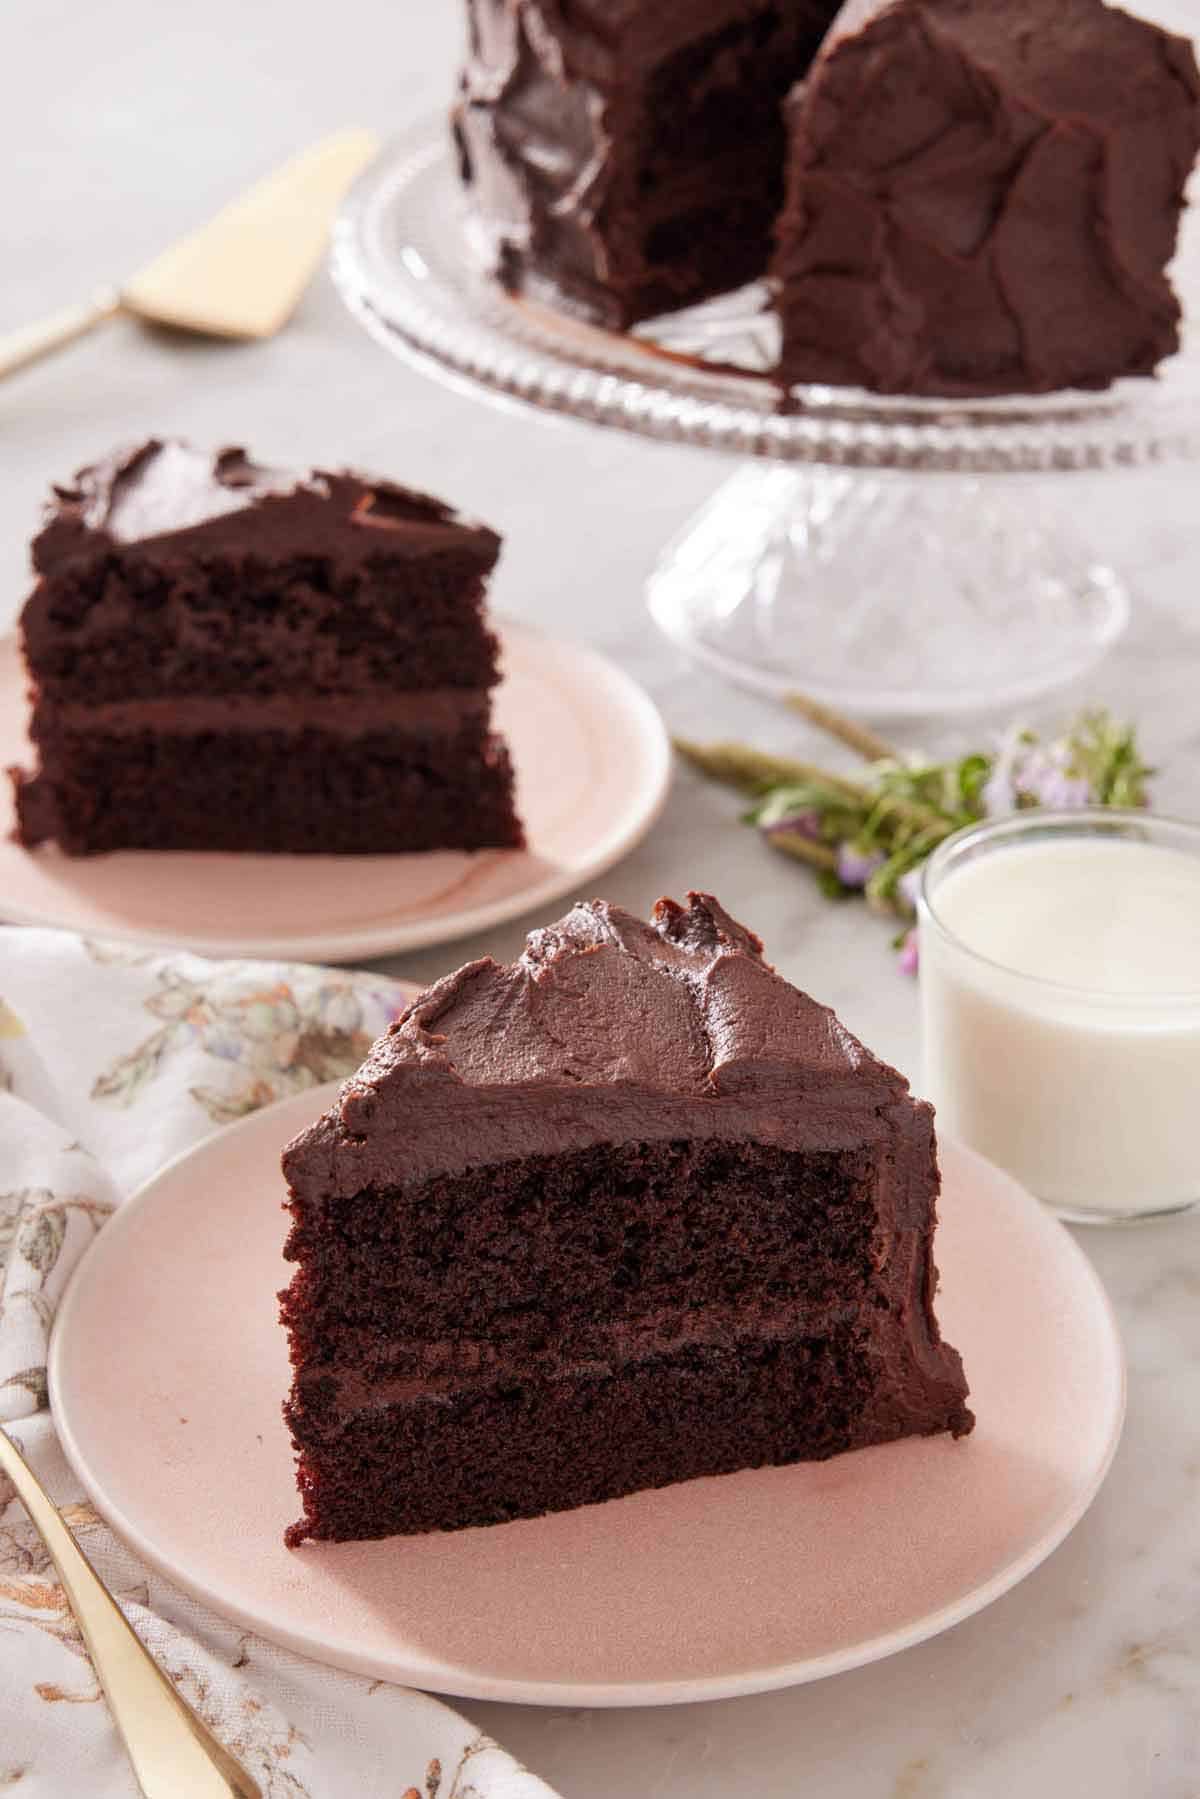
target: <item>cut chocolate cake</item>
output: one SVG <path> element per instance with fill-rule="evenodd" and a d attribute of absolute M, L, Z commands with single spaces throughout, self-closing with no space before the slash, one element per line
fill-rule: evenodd
<path fill-rule="evenodd" d="M 961 1361 L 937 1331 L 932 1250 L 938 1177 L 932 1111 L 821 1007 L 770 970 L 757 939 L 708 896 L 691 894 L 685 907 L 660 900 L 650 925 L 597 900 L 532 936 L 516 965 L 476 961 L 437 983 L 381 1038 L 331 1110 L 283 1153 L 293 1225 L 285 1254 L 299 1266 L 281 1302 L 295 1370 L 288 1414 L 305 1516 L 287 1532 L 290 1544 L 486 1525 L 751 1466 L 821 1458 L 910 1435 L 971 1430 Z"/>
<path fill-rule="evenodd" d="M 511 290 L 546 298 L 616 329 L 698 301 L 768 272 L 782 325 L 779 384 L 844 383 L 885 391 L 969 396 L 1105 385 L 1123 375 L 1149 373 L 1177 347 L 1179 309 L 1167 278 L 1188 174 L 1200 146 L 1200 77 L 1188 42 L 1096 0 L 781 0 L 468 0 L 469 48 L 454 120 L 461 171 L 498 275 Z"/>
<path fill-rule="evenodd" d="M 515 290 L 551 293 L 588 317 L 619 328 L 752 279 L 767 263 L 772 222 L 783 197 L 784 129 L 780 103 L 805 70 L 838 8 L 838 0 L 706 0 L 669 5 L 648 0 L 468 0 L 470 46 L 454 120 L 461 166 L 503 280 Z"/>
<path fill-rule="evenodd" d="M 773 270 L 782 328 L 782 382 L 848 383 L 888 392 L 975 395 L 1103 386 L 1120 375 L 1148 374 L 1178 347 L 1179 306 L 1164 270 L 1174 251 L 1186 180 L 1200 145 L 1200 80 L 1189 44 L 1098 0 L 850 0 L 806 82 L 791 100 L 788 193 Z"/>
<path fill-rule="evenodd" d="M 32 693 L 31 737 L 39 759 L 35 773 L 14 770 L 19 840 L 30 848 L 50 838 L 75 856 L 123 848 L 362 853 L 520 845 L 508 754 L 490 728 L 490 691 L 497 681 L 497 645 L 483 615 L 486 581 L 499 553 L 499 537 L 423 494 L 351 473 L 293 473 L 258 467 L 236 448 L 209 457 L 181 444 L 153 441 L 81 471 L 56 497 L 32 551 L 38 580 L 20 621 Z"/>

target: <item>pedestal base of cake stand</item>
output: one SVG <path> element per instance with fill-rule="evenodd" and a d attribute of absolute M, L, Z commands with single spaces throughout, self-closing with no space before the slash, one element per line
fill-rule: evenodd
<path fill-rule="evenodd" d="M 690 655 L 740 684 L 776 697 L 794 689 L 850 714 L 901 717 L 1010 708 L 1067 685 L 1092 667 L 1118 639 L 1129 620 L 1129 598 L 1120 578 L 1074 539 L 1065 496 L 1068 484 L 1010 475 L 965 475 L 778 466 L 753 461 L 730 477 L 665 550 L 648 584 L 648 605 L 659 627 Z"/>

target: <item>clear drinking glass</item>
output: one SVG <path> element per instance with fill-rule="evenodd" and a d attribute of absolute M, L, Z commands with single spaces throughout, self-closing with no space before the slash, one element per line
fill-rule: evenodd
<path fill-rule="evenodd" d="M 1091 809 L 1063 812 L 1027 811 L 965 829 L 941 844 L 924 867 L 919 907 L 920 961 L 926 1092 L 937 1109 L 939 1128 L 1005 1168 L 1060 1215 L 1077 1222 L 1125 1222 L 1186 1211 L 1200 1204 L 1200 827 L 1135 811 Z"/>

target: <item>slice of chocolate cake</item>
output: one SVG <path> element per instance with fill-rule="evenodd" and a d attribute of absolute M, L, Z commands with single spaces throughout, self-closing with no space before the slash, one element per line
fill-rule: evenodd
<path fill-rule="evenodd" d="M 747 281 L 763 271 L 769 251 L 771 224 L 782 200 L 785 145 L 780 102 L 806 69 L 838 7 L 838 0 L 696 0 L 674 5 L 644 0 L 468 0 L 469 50 L 454 121 L 462 170 L 500 277 L 514 291 L 551 297 L 589 318 L 618 328 Z"/>
<path fill-rule="evenodd" d="M 968 396 L 1104 386 L 1122 375 L 1148 374 L 1177 348 L 1180 310 L 1165 271 L 1174 249 L 1186 181 L 1200 145 L 1200 79 L 1189 43 L 1097 0 L 849 0 L 808 78 L 789 104 L 789 175 L 772 274 L 782 323 L 781 382 L 849 383 L 884 392 Z"/>
<path fill-rule="evenodd" d="M 150 442 L 81 471 L 71 486 L 60 488 L 32 552 L 38 582 L 21 615 L 21 636 L 30 679 L 36 773 L 14 770 L 19 840 L 30 848 L 50 838 L 75 856 L 123 848 L 362 853 L 517 846 L 522 840 L 506 747 L 490 730 L 490 691 L 497 681 L 497 644 L 484 619 L 485 586 L 499 552 L 499 537 L 424 494 L 352 473 L 293 473 L 258 467 L 236 448 L 211 457 L 179 443 Z"/>
<path fill-rule="evenodd" d="M 820 1458 L 914 1434 L 967 1433 L 972 1424 L 959 1355 L 941 1340 L 932 1307 L 936 1278 L 932 1255 L 938 1175 L 931 1110 L 820 1006 L 771 971 L 756 939 L 708 896 L 691 894 L 685 907 L 660 900 L 650 925 L 597 900 L 532 936 L 516 965 L 476 961 L 434 985 L 382 1038 L 329 1112 L 284 1151 L 293 1225 L 285 1254 L 299 1266 L 281 1302 L 296 1376 L 286 1414 L 294 1437 L 304 1514 L 286 1540 L 345 1539 L 490 1524 L 751 1466 Z"/>

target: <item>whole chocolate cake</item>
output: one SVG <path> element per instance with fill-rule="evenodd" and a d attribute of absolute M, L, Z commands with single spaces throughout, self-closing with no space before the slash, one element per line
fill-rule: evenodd
<path fill-rule="evenodd" d="M 616 328 L 705 298 L 768 272 L 782 325 L 779 383 L 847 383 L 881 391 L 972 396 L 1104 385 L 1123 375 L 1149 373 L 1177 347 L 1179 310 L 1165 272 L 1173 251 L 1187 176 L 1200 146 L 1200 78 L 1190 44 L 1099 0 L 739 0 L 468 0 L 470 43 L 455 119 L 462 174 L 502 282 Z"/>
<path fill-rule="evenodd" d="M 295 1443 L 303 1517 L 286 1533 L 289 1544 L 491 1524 L 756 1465 L 816 1459 L 910 1435 L 971 1430 L 961 1361 L 937 1331 L 932 1251 L 938 1178 L 932 1111 L 818 1004 L 787 984 L 762 959 L 760 942 L 708 896 L 691 894 L 685 907 L 662 899 L 649 925 L 601 901 L 578 905 L 559 924 L 533 934 L 517 964 L 476 961 L 434 985 L 384 1036 L 323 1118 L 289 1145 L 283 1157 L 293 1224 L 285 1252 L 298 1268 L 281 1302 L 295 1373 L 287 1414 Z"/>
<path fill-rule="evenodd" d="M 83 470 L 56 497 L 32 550 L 38 581 L 21 615 L 21 636 L 32 687 L 31 737 L 39 758 L 35 773 L 14 770 L 19 840 L 30 848 L 50 838 L 75 855 L 125 848 L 362 853 L 519 845 L 508 752 L 490 729 L 490 691 L 497 680 L 497 645 L 482 615 L 486 581 L 499 553 L 499 538 L 427 496 L 351 473 L 295 473 L 258 467 L 238 448 L 208 456 L 179 443 L 152 441 Z"/>

